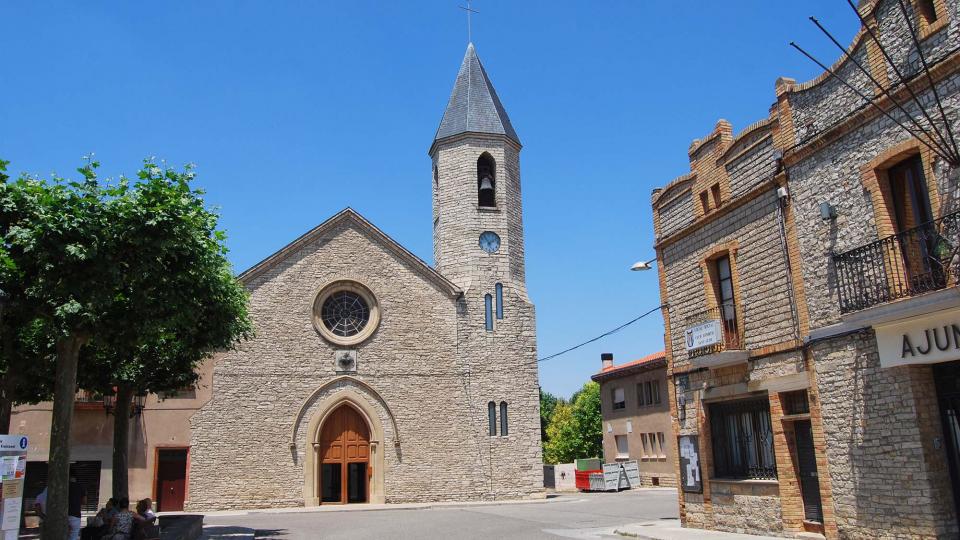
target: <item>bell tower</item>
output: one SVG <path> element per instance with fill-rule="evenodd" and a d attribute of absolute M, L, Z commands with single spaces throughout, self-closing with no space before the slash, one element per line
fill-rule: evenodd
<path fill-rule="evenodd" d="M 450 98 L 429 153 L 433 163 L 434 258 L 437 270 L 465 290 L 483 287 L 493 291 L 497 283 L 509 286 L 526 298 L 519 158 L 521 143 L 473 46 L 469 43 Z"/>
<path fill-rule="evenodd" d="M 431 147 L 435 267 L 464 292 L 457 305 L 457 362 L 461 373 L 462 403 L 473 419 L 463 430 L 464 443 L 477 450 L 479 461 L 477 480 L 490 498 L 519 498 L 542 491 L 540 429 L 535 309 L 528 297 L 525 281 L 524 247 L 519 156 L 522 145 L 471 42 L 467 48 L 448 103 Z"/>

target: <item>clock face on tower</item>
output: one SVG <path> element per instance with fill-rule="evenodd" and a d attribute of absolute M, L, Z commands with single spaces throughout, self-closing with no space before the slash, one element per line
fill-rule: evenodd
<path fill-rule="evenodd" d="M 500 246 L 500 237 L 495 233 L 491 231 L 484 231 L 479 238 L 479 245 L 486 253 L 493 253 L 497 252 Z"/>

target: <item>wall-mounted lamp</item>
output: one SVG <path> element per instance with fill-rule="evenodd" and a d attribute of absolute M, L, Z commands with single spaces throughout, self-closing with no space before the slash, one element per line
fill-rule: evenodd
<path fill-rule="evenodd" d="M 837 213 L 834 207 L 828 202 L 822 202 L 819 206 L 820 214 L 822 219 L 826 221 L 833 220 L 837 218 Z"/>

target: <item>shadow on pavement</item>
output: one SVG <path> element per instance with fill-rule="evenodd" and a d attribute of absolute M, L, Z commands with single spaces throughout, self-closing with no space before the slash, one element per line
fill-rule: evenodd
<path fill-rule="evenodd" d="M 200 540 L 252 540 L 254 537 L 254 529 L 245 527 L 231 526 L 205 526 Z"/>
<path fill-rule="evenodd" d="M 285 537 L 287 533 L 285 529 L 256 529 L 254 538 L 255 540 L 277 538 Z"/>

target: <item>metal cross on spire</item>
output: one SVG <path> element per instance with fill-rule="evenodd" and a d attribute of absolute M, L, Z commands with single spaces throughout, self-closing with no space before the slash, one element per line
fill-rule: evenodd
<path fill-rule="evenodd" d="M 466 1 L 467 6 L 457 6 L 461 9 L 465 10 L 467 13 L 468 42 L 469 43 L 473 42 L 472 41 L 471 14 L 476 13 L 480 12 L 472 9 L 471 0 Z"/>

